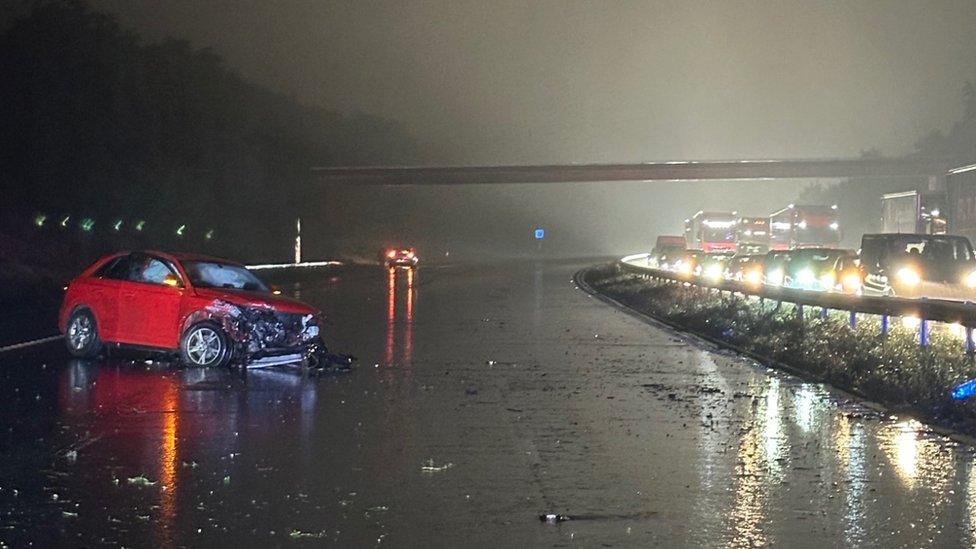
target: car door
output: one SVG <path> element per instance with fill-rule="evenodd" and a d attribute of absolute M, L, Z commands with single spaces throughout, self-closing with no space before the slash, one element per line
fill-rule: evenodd
<path fill-rule="evenodd" d="M 185 292 L 185 286 L 174 268 L 164 259 L 152 255 L 135 253 L 130 256 L 130 266 L 127 280 L 122 283 L 120 293 L 120 341 L 137 345 L 167 348 L 176 348 L 178 344 L 177 330 L 181 303 Z"/>
<path fill-rule="evenodd" d="M 129 263 L 129 255 L 125 254 L 108 261 L 91 276 L 86 282 L 90 296 L 87 305 L 94 314 L 100 338 L 104 341 L 117 341 L 119 325 L 120 289 L 121 284 L 128 277 Z"/>

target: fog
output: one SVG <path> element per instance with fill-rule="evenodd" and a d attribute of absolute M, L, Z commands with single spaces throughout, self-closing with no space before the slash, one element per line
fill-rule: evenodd
<path fill-rule="evenodd" d="M 309 104 L 352 112 L 361 111 L 395 121 L 421 144 L 413 164 L 476 164 L 758 158 L 851 157 L 871 148 L 891 156 L 911 153 L 915 141 L 931 130 L 948 128 L 960 115 L 962 85 L 976 74 L 976 12 L 969 1 L 891 2 L 572 2 L 561 0 L 525 2 L 227 2 L 96 0 L 93 7 L 116 15 L 122 24 L 154 40 L 172 35 L 213 50 L 244 76 Z M 551 251 L 586 254 L 641 249 L 657 234 L 679 232 L 681 220 L 700 208 L 727 208 L 761 216 L 795 199 L 807 180 L 746 183 L 647 183 L 484 187 L 460 189 L 400 189 L 384 193 L 332 189 L 329 200 L 315 187 L 307 195 L 337 219 L 320 238 L 334 243 L 412 239 L 437 250 L 494 248 L 498 252 L 531 249 L 530 230 L 536 224 L 553 227 Z"/>

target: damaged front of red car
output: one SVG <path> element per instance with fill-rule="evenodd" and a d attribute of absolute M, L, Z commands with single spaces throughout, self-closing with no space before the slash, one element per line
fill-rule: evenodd
<path fill-rule="evenodd" d="M 321 313 L 301 302 L 278 296 L 247 291 L 203 288 L 195 291 L 196 306 L 188 307 L 193 311 L 186 315 L 180 332 L 184 334 L 180 346 L 181 358 L 186 363 L 201 366 L 231 362 L 243 364 L 250 368 L 295 363 L 305 363 L 313 367 L 319 366 L 325 352 L 320 333 Z M 207 342 L 213 338 L 212 325 L 219 326 L 227 341 L 227 358 L 219 356 L 219 350 Z M 199 335 L 193 327 L 206 330 Z"/>

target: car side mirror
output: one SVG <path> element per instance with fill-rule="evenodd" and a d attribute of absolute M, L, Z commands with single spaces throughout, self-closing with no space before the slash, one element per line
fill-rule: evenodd
<path fill-rule="evenodd" d="M 162 281 L 163 285 L 176 288 L 180 287 L 180 282 L 178 277 L 171 273 L 164 276 Z"/>

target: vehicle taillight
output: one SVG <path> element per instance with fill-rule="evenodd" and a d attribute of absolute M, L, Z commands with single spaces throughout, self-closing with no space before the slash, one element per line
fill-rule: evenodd
<path fill-rule="evenodd" d="M 396 252 L 395 250 L 391 250 L 387 253 L 387 257 L 391 259 L 395 258 L 396 256 Z"/>

